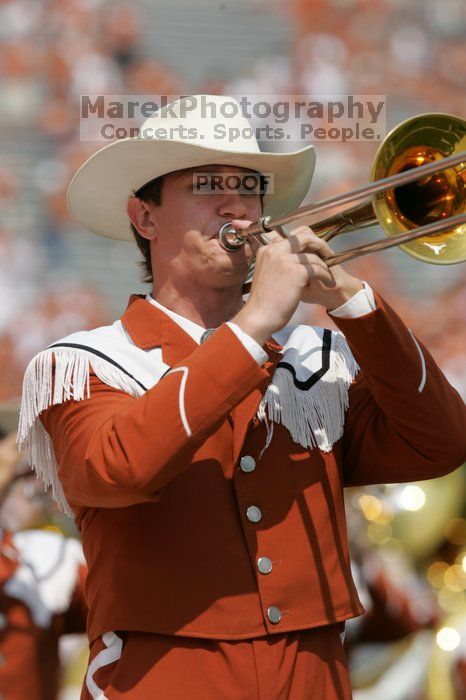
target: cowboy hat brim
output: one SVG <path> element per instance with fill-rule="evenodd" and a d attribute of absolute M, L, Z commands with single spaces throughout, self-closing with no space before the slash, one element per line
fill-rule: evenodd
<path fill-rule="evenodd" d="M 273 190 L 264 195 L 264 214 L 274 216 L 284 215 L 299 206 L 308 192 L 315 166 L 315 152 L 312 145 L 291 153 L 243 152 L 224 151 L 189 143 L 169 140 L 134 139 L 129 138 L 112 143 L 93 154 L 76 173 L 68 187 L 68 209 L 74 219 L 93 233 L 119 240 L 134 241 L 127 212 L 127 202 L 132 193 L 151 180 L 174 171 L 213 164 L 237 166 L 263 173 L 273 173 Z"/>

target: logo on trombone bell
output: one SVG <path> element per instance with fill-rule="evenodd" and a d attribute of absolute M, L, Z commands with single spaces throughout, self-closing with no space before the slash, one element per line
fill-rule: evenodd
<path fill-rule="evenodd" d="M 237 173 L 217 173 L 211 172 L 193 172 L 193 193 L 198 194 L 222 194 L 226 192 L 236 192 L 247 195 L 265 195 L 265 193 L 272 194 L 274 190 L 274 173 L 235 172 Z"/>

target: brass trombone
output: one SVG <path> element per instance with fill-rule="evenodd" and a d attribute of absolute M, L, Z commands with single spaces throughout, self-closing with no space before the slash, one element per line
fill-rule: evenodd
<path fill-rule="evenodd" d="M 452 115 L 432 113 L 416 116 L 401 123 L 386 136 L 375 155 L 369 184 L 304 207 L 281 217 L 263 217 L 244 231 L 237 231 L 228 223 L 220 228 L 219 241 L 226 250 L 233 251 L 242 247 L 249 236 L 254 236 L 264 245 L 268 243 L 267 232 L 276 231 L 285 238 L 290 234 L 282 227 L 291 222 L 308 222 L 311 217 L 340 205 L 348 204 L 366 197 L 371 198 L 340 213 L 310 224 L 314 232 L 324 240 L 377 223 L 381 225 L 388 238 L 362 245 L 328 257 L 326 261 L 329 267 L 374 252 L 400 245 L 405 252 L 424 261 L 437 264 L 450 264 L 466 261 L 466 121 Z M 249 284 L 253 273 L 251 268 L 245 285 Z"/>

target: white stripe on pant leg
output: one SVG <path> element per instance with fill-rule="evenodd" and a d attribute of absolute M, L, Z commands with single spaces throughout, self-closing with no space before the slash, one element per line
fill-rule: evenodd
<path fill-rule="evenodd" d="M 98 687 L 92 676 L 100 669 L 116 661 L 121 657 L 122 649 L 122 639 L 113 632 L 109 632 L 102 635 L 102 639 L 106 647 L 98 653 L 89 665 L 86 676 L 86 685 L 89 692 L 94 700 L 108 700 L 103 690 Z"/>

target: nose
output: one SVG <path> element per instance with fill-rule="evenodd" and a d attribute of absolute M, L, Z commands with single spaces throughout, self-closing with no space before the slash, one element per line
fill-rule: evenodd
<path fill-rule="evenodd" d="M 219 215 L 227 219 L 243 218 L 247 212 L 245 198 L 241 196 L 239 192 L 232 190 L 219 195 L 218 211 Z"/>

